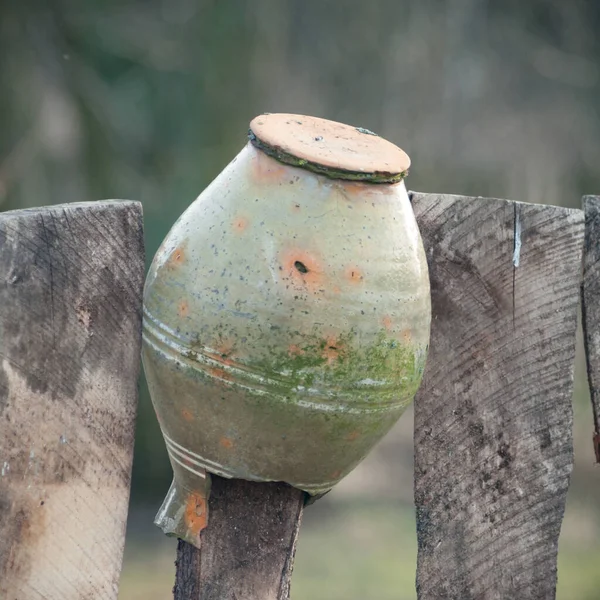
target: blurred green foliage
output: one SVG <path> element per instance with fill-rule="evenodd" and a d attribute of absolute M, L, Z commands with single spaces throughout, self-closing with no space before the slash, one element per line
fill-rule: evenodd
<path fill-rule="evenodd" d="M 175 219 L 242 147 L 249 119 L 264 111 L 314 114 L 372 129 L 404 148 L 414 161 L 408 184 L 414 189 L 512 198 L 525 201 L 578 206 L 580 195 L 600 191 L 600 3 L 595 0 L 506 0 L 500 3 L 489 0 L 381 0 L 375 3 L 358 0 L 241 0 L 232 3 L 213 0 L 25 0 L 0 3 L 0 210 L 103 198 L 129 198 L 143 201 L 148 262 Z M 397 598 L 382 585 L 380 595 L 369 594 L 370 584 L 352 597 L 346 578 L 390 579 L 390 586 L 411 585 L 414 568 L 414 540 L 392 559 L 384 542 L 350 568 L 354 543 L 344 526 L 334 521 L 321 531 L 307 531 L 300 545 L 297 570 L 310 569 L 317 584 L 298 578 L 296 598 Z M 569 554 L 561 553 L 561 595 L 564 600 L 585 600 L 599 597 L 575 582 L 598 582 L 593 565 L 599 554 L 598 534 L 598 474 L 592 470 L 589 410 L 586 405 L 585 382 L 580 359 L 576 381 L 576 467 L 562 541 Z M 170 469 L 145 386 L 142 382 L 134 467 L 133 504 L 158 506 L 169 483 Z M 401 541 L 408 526 L 388 512 L 375 515 L 366 528 Z M 410 440 L 405 432 L 393 444 L 393 460 L 411 467 Z M 355 478 L 354 495 L 369 496 L 369 485 Z M 392 567 L 399 560 L 410 560 L 410 577 Z M 398 496 L 410 497 L 410 483 L 403 482 Z M 325 551 L 334 563 L 320 562 Z"/>

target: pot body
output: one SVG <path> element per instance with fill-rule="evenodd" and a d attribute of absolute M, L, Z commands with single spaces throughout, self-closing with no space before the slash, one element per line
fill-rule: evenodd
<path fill-rule="evenodd" d="M 281 163 L 249 143 L 177 221 L 154 258 L 145 286 L 143 362 L 154 405 L 173 465 L 181 515 L 189 498 L 205 492 L 205 470 L 222 476 L 264 481 L 284 481 L 313 495 L 326 492 L 357 465 L 392 426 L 412 400 L 421 381 L 428 346 L 431 310 L 427 264 L 420 236 L 403 181 L 395 184 L 360 183 L 333 179 Z"/>

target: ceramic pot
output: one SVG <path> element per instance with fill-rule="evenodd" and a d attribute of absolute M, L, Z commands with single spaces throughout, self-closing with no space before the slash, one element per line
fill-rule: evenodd
<path fill-rule="evenodd" d="M 366 130 L 305 116 L 275 114 L 259 116 L 251 122 L 250 141 L 177 221 L 154 258 L 145 286 L 144 307 L 143 361 L 151 395 L 174 471 L 174 483 L 155 521 L 163 530 L 196 545 L 205 523 L 210 474 L 260 481 L 284 481 L 315 496 L 326 492 L 353 469 L 394 424 L 417 392 L 425 365 L 431 316 L 428 271 L 422 243 L 403 180 L 410 160 L 399 148 Z"/>

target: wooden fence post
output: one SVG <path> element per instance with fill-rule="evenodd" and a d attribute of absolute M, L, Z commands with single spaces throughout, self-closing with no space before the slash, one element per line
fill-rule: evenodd
<path fill-rule="evenodd" d="M 414 193 L 412 201 L 427 252 L 432 289 L 433 314 L 431 348 L 423 383 L 415 402 L 415 498 L 417 513 L 418 551 L 417 587 L 419 600 L 547 599 L 555 598 L 557 546 L 572 465 L 572 386 L 583 230 L 583 211 L 500 200 Z"/>
<path fill-rule="evenodd" d="M 582 301 L 583 325 L 588 377 L 593 410 L 594 424 L 594 435 L 593 439 L 597 464 L 600 463 L 600 196 L 584 196 L 583 201 L 583 207 L 585 215 L 585 236 L 583 266 Z"/>
<path fill-rule="evenodd" d="M 208 526 L 201 534 L 202 546 L 201 550 L 179 539 L 176 579 L 174 600 L 230 600 L 252 598 L 264 600 L 287 600 L 289 596 L 292 567 L 304 502 L 305 493 L 282 483 L 259 483 L 234 479 L 228 480 L 213 475 L 212 491 L 209 503 L 210 522 Z"/>
<path fill-rule="evenodd" d="M 105 201 L 22 210 L 0 214 L 0 598 L 7 600 L 116 600 L 123 551 L 132 459 L 141 335 L 141 298 L 144 270 L 141 204 Z"/>

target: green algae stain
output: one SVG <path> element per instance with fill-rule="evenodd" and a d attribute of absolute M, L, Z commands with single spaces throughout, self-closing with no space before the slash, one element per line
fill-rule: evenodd
<path fill-rule="evenodd" d="M 298 342 L 283 348 L 280 336 L 277 343 L 266 343 L 261 357 L 242 361 L 237 366 L 232 382 L 244 383 L 250 386 L 257 385 L 265 392 L 292 399 L 308 395 L 309 400 L 319 402 L 338 401 L 344 404 L 378 407 L 388 405 L 408 405 L 413 399 L 421 383 L 427 350 L 388 336 L 383 328 L 368 343 L 354 330 L 333 338 L 324 338 L 318 331 L 305 336 L 296 331 L 290 333 L 291 338 Z M 202 358 L 205 354 L 198 346 L 190 349 L 183 355 L 195 362 L 203 362 Z M 265 335 L 264 339 L 268 340 L 270 336 Z"/>
<path fill-rule="evenodd" d="M 303 344 L 296 346 L 286 353 L 272 352 L 269 358 L 259 362 L 255 367 L 269 379 L 288 384 L 291 392 L 313 387 L 326 392 L 350 393 L 358 398 L 377 397 L 377 402 L 402 401 L 410 402 L 418 390 L 423 372 L 425 352 L 416 350 L 410 345 L 386 336 L 385 331 L 381 331 L 371 343 L 362 345 L 356 332 L 352 331 L 333 340 L 312 336 Z"/>
<path fill-rule="evenodd" d="M 374 132 L 368 129 L 360 127 L 356 127 L 355 129 L 360 133 L 373 136 L 379 137 L 378 134 L 374 133 Z"/>

